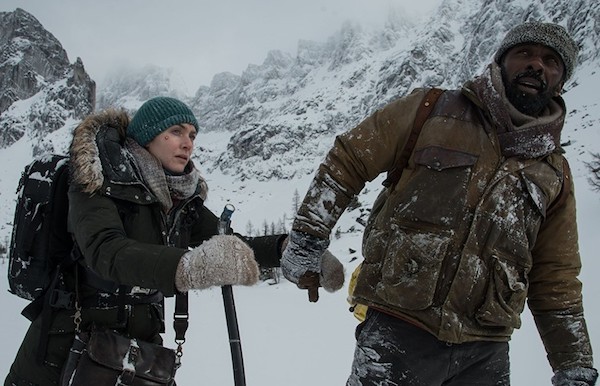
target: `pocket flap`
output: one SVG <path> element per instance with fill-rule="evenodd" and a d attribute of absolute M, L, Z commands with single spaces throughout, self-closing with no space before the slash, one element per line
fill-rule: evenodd
<path fill-rule="evenodd" d="M 135 339 L 130 339 L 111 331 L 96 330 L 92 332 L 87 349 L 89 357 L 94 361 L 109 368 L 120 371 L 124 370 L 135 374 L 135 376 L 161 383 L 166 383 L 174 377 L 175 369 L 176 356 L 174 351 L 159 345 L 146 342 Z"/>
<path fill-rule="evenodd" d="M 468 153 L 451 149 L 448 149 L 436 146 L 431 146 L 417 150 L 414 157 L 415 163 L 439 171 L 449 168 L 471 166 L 475 164 L 478 157 L 475 155 Z"/>

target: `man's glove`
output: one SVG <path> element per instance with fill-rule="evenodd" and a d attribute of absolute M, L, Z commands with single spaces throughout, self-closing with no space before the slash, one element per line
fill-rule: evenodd
<path fill-rule="evenodd" d="M 318 299 L 318 287 L 323 286 L 327 291 L 332 292 L 338 290 L 343 286 L 344 280 L 344 271 L 343 266 L 327 249 L 329 241 L 303 232 L 291 231 L 287 241 L 287 245 L 283 253 L 281 264 L 282 271 L 285 277 L 290 281 L 298 285 L 298 288 L 309 290 L 309 300 L 315 303 Z"/>
<path fill-rule="evenodd" d="M 572 368 L 564 369 L 556 371 L 552 379 L 552 386 L 594 386 L 598 377 L 598 373 L 596 369 L 592 368 L 578 367 L 574 367 Z"/>
<path fill-rule="evenodd" d="M 323 254 L 321 259 L 320 284 L 327 292 L 335 292 L 343 287 L 345 277 L 343 265 L 336 257 L 327 250 Z"/>
<path fill-rule="evenodd" d="M 253 250 L 245 243 L 236 236 L 228 235 L 217 235 L 204 242 L 199 246 L 185 253 L 178 264 L 175 277 L 175 284 L 178 291 L 185 292 L 194 289 L 204 289 L 212 286 L 233 285 L 253 285 L 258 281 L 259 273 L 258 265 L 255 260 Z"/>

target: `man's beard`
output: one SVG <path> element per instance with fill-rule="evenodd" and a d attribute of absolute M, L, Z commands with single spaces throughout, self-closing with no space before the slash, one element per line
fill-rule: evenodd
<path fill-rule="evenodd" d="M 549 103 L 553 97 L 553 90 L 549 90 L 547 83 L 543 80 L 537 71 L 531 70 L 518 74 L 514 79 L 510 80 L 507 77 L 504 68 L 502 68 L 502 76 L 506 94 L 508 101 L 520 112 L 527 115 L 537 117 Z M 519 80 L 524 77 L 536 79 L 539 82 L 540 86 L 537 94 L 532 94 L 521 91 L 518 84 Z"/>

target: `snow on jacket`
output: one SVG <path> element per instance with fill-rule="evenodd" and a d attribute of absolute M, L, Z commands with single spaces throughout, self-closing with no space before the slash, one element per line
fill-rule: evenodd
<path fill-rule="evenodd" d="M 378 215 L 366 229 L 363 241 L 364 260 L 354 293 L 354 300 L 412 322 L 444 341 L 452 343 L 487 340 L 508 341 L 514 329 L 521 326 L 520 316 L 527 300 L 547 350 L 550 363 L 554 369 L 577 366 L 592 367 L 591 348 L 583 315 L 581 284 L 577 278 L 581 267 L 578 246 L 574 196 L 572 186 L 566 201 L 550 213 L 549 208 L 559 196 L 564 184 L 573 184 L 559 147 L 549 154 L 533 158 L 503 157 L 500 147 L 496 124 L 471 90 L 444 92 L 424 126 L 401 179 L 389 190 Z M 415 116 L 426 90 L 419 89 L 376 112 L 353 129 L 337 137 L 333 147 L 320 167 L 299 211 L 292 228 L 328 239 L 332 228 L 354 195 L 360 192 L 366 182 L 393 168 L 410 133 Z M 564 107 L 561 98 L 554 98 L 558 105 Z"/>
<path fill-rule="evenodd" d="M 75 266 L 64 271 L 64 290 L 73 292 L 77 286 L 81 309 L 81 329 L 85 331 L 95 325 L 118 330 L 126 335 L 158 344 L 163 343 L 160 333 L 165 331 L 163 297 L 175 294 L 174 276 L 179 260 L 189 246 L 198 245 L 217 233 L 218 218 L 203 205 L 207 186 L 200 180 L 193 196 L 174 205 L 166 214 L 158 199 L 138 176 L 135 159 L 125 145 L 125 131 L 130 118 L 123 112 L 107 111 L 89 116 L 75 129 L 71 152 L 70 165 L 73 180 L 69 194 L 69 225 L 83 256 Z M 20 375 L 39 385 L 57 384 L 75 334 L 75 310 L 70 306 L 66 308 L 52 308 L 49 325 L 48 343 L 43 366 L 35 361 L 40 339 L 39 332 L 47 321 L 40 317 L 33 321 L 17 355 L 10 375 L 15 381 Z M 270 267 L 279 265 L 282 235 L 243 239 L 254 249 L 259 265 Z"/>
<path fill-rule="evenodd" d="M 181 256 L 191 247 L 197 246 L 217 233 L 218 217 L 203 205 L 207 188 L 204 180 L 200 179 L 195 193 L 190 197 L 178 203 L 167 214 L 162 210 L 158 199 L 139 176 L 135 159 L 124 144 L 126 139 L 125 133 L 129 120 L 126 113 L 111 110 L 88 117 L 76 128 L 71 148 L 72 188 L 69 193 L 70 207 L 70 226 L 87 265 L 104 279 L 120 284 L 158 290 L 166 296 L 172 296 L 176 290 L 174 283 L 175 272 Z M 271 237 L 243 238 L 254 249 L 258 264 L 269 267 L 279 265 L 281 234 Z"/>

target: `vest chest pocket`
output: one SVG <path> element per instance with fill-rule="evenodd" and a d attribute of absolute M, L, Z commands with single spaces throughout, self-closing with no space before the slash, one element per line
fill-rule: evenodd
<path fill-rule="evenodd" d="M 415 168 L 405 184 L 397 187 L 396 206 L 392 215 L 396 218 L 402 218 L 410 222 L 431 224 L 447 228 L 452 228 L 461 221 L 473 168 L 477 161 L 478 156 L 461 151 L 434 146 L 429 146 L 416 151 L 414 155 Z"/>
<path fill-rule="evenodd" d="M 448 169 L 455 168 L 468 167 L 474 165 L 478 157 L 472 154 L 456 150 L 443 148 L 436 146 L 429 146 L 415 152 L 415 163 L 437 171 L 442 171 Z"/>

